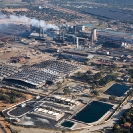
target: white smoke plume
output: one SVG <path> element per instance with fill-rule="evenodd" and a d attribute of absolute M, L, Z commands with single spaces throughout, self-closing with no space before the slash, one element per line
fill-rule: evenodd
<path fill-rule="evenodd" d="M 50 28 L 57 29 L 59 28 L 55 25 L 53 24 L 48 24 L 43 20 L 38 20 L 34 18 L 29 18 L 25 16 L 21 16 L 11 15 L 8 16 L 3 14 L 0 14 L 0 23 L 3 22 L 4 18 L 5 20 L 5 24 L 16 23 L 17 25 L 17 23 L 21 24 L 30 25 L 37 27 L 40 27 L 44 29 Z"/>

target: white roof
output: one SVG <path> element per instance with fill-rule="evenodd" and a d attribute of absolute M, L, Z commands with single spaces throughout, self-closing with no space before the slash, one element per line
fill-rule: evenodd
<path fill-rule="evenodd" d="M 61 97 L 59 96 L 55 96 L 56 99 L 61 99 Z"/>
<path fill-rule="evenodd" d="M 64 101 L 67 99 L 63 97 L 60 99 Z"/>
<path fill-rule="evenodd" d="M 75 103 L 75 100 L 72 100 L 69 102 L 74 103 Z"/>
<path fill-rule="evenodd" d="M 66 99 L 67 100 L 64 100 L 68 102 L 72 100 L 70 99 Z"/>
<path fill-rule="evenodd" d="M 49 111 L 48 114 L 53 114 L 53 111 Z"/>
<path fill-rule="evenodd" d="M 48 111 L 49 110 L 44 110 L 41 112 L 47 113 Z"/>
<path fill-rule="evenodd" d="M 87 58 L 90 59 L 94 57 L 94 55 L 90 55 L 90 53 Z"/>
<path fill-rule="evenodd" d="M 45 109 L 39 108 L 38 111 L 40 112 L 44 110 Z"/>
<path fill-rule="evenodd" d="M 59 113 L 55 113 L 52 115 L 56 116 L 60 114 Z"/>

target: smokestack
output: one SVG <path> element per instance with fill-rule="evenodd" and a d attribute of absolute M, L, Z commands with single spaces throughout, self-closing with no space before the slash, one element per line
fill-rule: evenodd
<path fill-rule="evenodd" d="M 41 37 L 41 27 L 39 27 L 39 37 Z"/>
<path fill-rule="evenodd" d="M 14 34 L 14 41 L 16 41 L 16 38 Z"/>
<path fill-rule="evenodd" d="M 76 24 L 73 28 L 74 30 L 74 34 L 76 34 Z"/>
<path fill-rule="evenodd" d="M 91 34 L 91 45 L 93 45 L 94 41 L 96 41 L 97 40 L 96 29 L 92 29 Z"/>
<path fill-rule="evenodd" d="M 96 29 L 94 29 L 93 32 L 93 41 L 96 41 L 97 39 L 96 33 Z"/>
<path fill-rule="evenodd" d="M 44 37 L 44 29 L 42 27 L 42 37 Z"/>
<path fill-rule="evenodd" d="M 79 38 L 77 36 L 76 39 L 77 49 L 79 46 Z"/>
<path fill-rule="evenodd" d="M 91 34 L 91 45 L 93 45 L 93 34 Z"/>

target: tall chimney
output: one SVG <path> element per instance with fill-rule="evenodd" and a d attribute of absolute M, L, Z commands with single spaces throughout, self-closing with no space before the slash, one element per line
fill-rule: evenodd
<path fill-rule="evenodd" d="M 42 37 L 44 37 L 44 29 L 42 27 Z"/>
<path fill-rule="evenodd" d="M 73 28 L 74 30 L 74 34 L 76 34 L 76 24 Z"/>
<path fill-rule="evenodd" d="M 76 39 L 77 49 L 79 46 L 79 38 L 77 36 Z"/>
<path fill-rule="evenodd" d="M 41 37 L 41 27 L 39 27 L 39 37 Z"/>
<path fill-rule="evenodd" d="M 97 40 L 96 29 L 94 29 L 93 32 L 93 41 L 96 41 Z"/>

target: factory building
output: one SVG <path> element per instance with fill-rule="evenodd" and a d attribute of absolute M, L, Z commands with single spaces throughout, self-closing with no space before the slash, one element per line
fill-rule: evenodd
<path fill-rule="evenodd" d="M 95 56 L 91 55 L 84 55 L 86 56 L 74 54 L 66 53 L 60 53 L 59 56 L 62 57 L 66 58 L 67 59 L 72 59 L 76 61 L 84 62 L 88 60 L 93 58 Z"/>
<path fill-rule="evenodd" d="M 96 29 L 94 29 L 93 32 L 93 41 L 96 41 L 97 40 Z"/>
<path fill-rule="evenodd" d="M 98 41 L 99 40 L 102 44 L 107 46 L 108 45 L 110 47 L 119 47 L 123 46 L 121 47 L 126 47 L 126 45 L 127 43 L 132 44 L 133 44 L 133 38 L 131 34 L 120 32 L 113 31 L 103 30 L 97 30 Z"/>
<path fill-rule="evenodd" d="M 34 110 L 33 114 L 39 115 L 43 117 L 44 117 L 55 120 L 56 121 L 57 121 L 65 115 L 63 114 L 65 113 L 61 112 L 57 111 L 59 112 L 50 110 L 43 108 L 37 108 L 35 109 Z"/>
<path fill-rule="evenodd" d="M 46 84 L 52 84 L 57 82 L 58 81 L 62 80 L 64 78 L 61 78 L 73 72 L 79 68 L 80 68 L 80 66 L 76 64 L 72 63 L 66 62 L 55 60 L 46 60 L 46 61 L 36 64 L 33 65 L 25 69 L 25 68 L 21 71 L 5 78 L 4 81 L 5 82 L 17 85 L 28 88 L 39 88 Z"/>
<path fill-rule="evenodd" d="M 94 42 L 97 41 L 97 36 L 96 29 L 92 29 L 91 36 L 91 44 L 92 46 Z"/>
<path fill-rule="evenodd" d="M 80 103 L 81 102 L 70 99 L 66 98 L 56 95 L 51 97 L 51 101 L 57 102 L 58 104 L 58 102 L 64 104 L 65 105 L 69 105 L 72 109 L 72 107 L 80 105 Z"/>
<path fill-rule="evenodd" d="M 76 32 L 85 31 L 85 26 L 83 25 L 77 25 L 73 28 L 76 28 Z"/>

